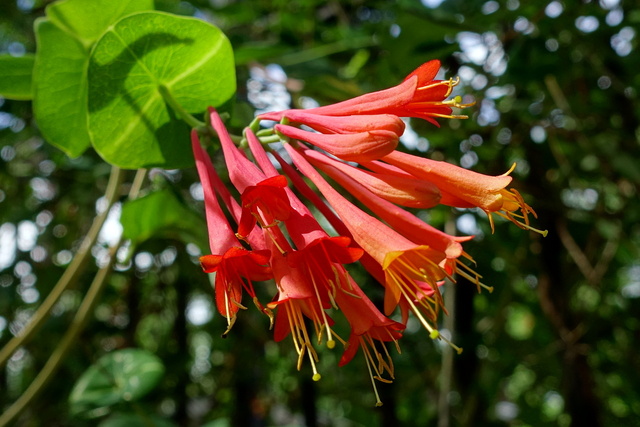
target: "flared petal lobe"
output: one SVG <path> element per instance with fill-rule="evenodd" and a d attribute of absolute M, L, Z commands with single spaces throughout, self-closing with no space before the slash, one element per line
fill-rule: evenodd
<path fill-rule="evenodd" d="M 270 226 L 276 221 L 286 220 L 289 216 L 291 211 L 291 206 L 285 189 L 287 186 L 287 180 L 282 174 L 262 180 L 255 185 L 247 186 L 241 195 L 242 203 L 242 214 L 237 234 L 242 237 L 247 236 L 258 221 L 263 226 Z"/>

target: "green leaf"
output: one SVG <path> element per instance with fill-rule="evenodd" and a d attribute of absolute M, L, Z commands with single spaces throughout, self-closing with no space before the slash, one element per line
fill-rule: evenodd
<path fill-rule="evenodd" d="M 120 220 L 123 226 L 123 237 L 132 241 L 134 245 L 141 243 L 152 237 L 156 237 L 162 234 L 173 234 L 177 233 L 182 240 L 197 243 L 204 251 L 208 246 L 208 241 L 206 235 L 206 224 L 203 218 L 184 206 L 170 190 L 162 190 L 124 204 Z"/>
<path fill-rule="evenodd" d="M 46 140 L 72 157 L 77 157 L 91 145 L 87 125 L 87 69 L 89 62 L 89 53 L 92 46 L 108 27 L 123 16 L 153 7 L 153 0 L 66 0 L 49 5 L 46 12 L 50 19 L 42 18 L 36 20 L 35 27 L 37 46 L 33 76 L 34 113 L 41 131 Z"/>
<path fill-rule="evenodd" d="M 123 413 L 116 413 L 100 423 L 97 427 L 147 427 L 151 425 L 158 427 L 173 427 L 177 425 L 169 420 L 153 415 L 149 415 L 143 418 L 143 414 Z"/>
<path fill-rule="evenodd" d="M 52 23 L 64 30 L 74 35 L 88 48 L 95 43 L 108 27 L 122 17 L 145 10 L 152 10 L 154 6 L 154 0 L 64 0 L 50 4 L 46 9 L 46 13 Z"/>
<path fill-rule="evenodd" d="M 88 62 L 88 52 L 79 41 L 44 18 L 39 18 L 35 24 L 37 47 L 33 76 L 34 114 L 41 132 L 46 140 L 72 157 L 76 157 L 83 153 L 90 145 L 86 121 L 87 111 L 86 69 Z"/>
<path fill-rule="evenodd" d="M 153 354 L 141 349 L 124 349 L 107 354 L 100 358 L 95 364 L 88 368 L 76 383 L 69 397 L 72 413 L 76 414 L 98 408 L 108 407 L 117 403 L 138 400 L 154 388 L 163 376 L 165 369 L 160 359 Z"/>
<path fill-rule="evenodd" d="M 107 162 L 123 168 L 137 168 L 155 166 L 178 168 L 193 165 L 193 160 L 190 148 L 188 128 L 165 102 L 159 90 L 160 86 L 165 86 L 180 106 L 189 113 L 205 113 L 207 106 L 220 106 L 235 93 L 235 75 L 232 50 L 229 41 L 219 29 L 201 20 L 176 16 L 158 12 L 144 12 L 125 17 L 108 30 L 98 42 L 92 52 L 89 67 L 89 129 L 94 147 Z"/>
<path fill-rule="evenodd" d="M 34 55 L 27 55 L 19 57 L 15 57 L 10 55 L 0 55 L 0 95 L 7 99 L 20 100 L 28 100 L 32 99 L 32 78 L 34 63 Z"/>

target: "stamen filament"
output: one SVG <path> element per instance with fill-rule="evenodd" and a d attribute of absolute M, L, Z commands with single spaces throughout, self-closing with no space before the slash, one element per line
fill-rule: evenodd
<path fill-rule="evenodd" d="M 307 265 L 309 274 L 312 282 L 314 291 L 318 302 L 318 306 L 321 313 L 322 319 L 322 324 L 325 328 L 327 333 L 327 347 L 331 349 L 335 348 L 335 342 L 332 337 L 332 331 L 330 327 L 329 328 L 329 323 L 322 305 L 322 302 L 315 276 L 314 275 L 310 265 Z M 318 344 L 320 344 L 322 338 L 321 334 L 318 334 Z"/>
<path fill-rule="evenodd" d="M 374 392 L 376 398 L 376 402 L 375 406 L 380 408 L 383 404 L 380 398 L 375 381 L 370 363 L 368 358 L 365 355 L 365 360 L 367 367 Z"/>

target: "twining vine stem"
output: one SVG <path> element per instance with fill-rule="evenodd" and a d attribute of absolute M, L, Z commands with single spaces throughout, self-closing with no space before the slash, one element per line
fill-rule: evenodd
<path fill-rule="evenodd" d="M 79 249 L 73 259 L 48 296 L 38 308 L 27 325 L 0 350 L 0 367 L 4 364 L 19 347 L 27 343 L 43 324 L 54 306 L 64 292 L 75 284 L 87 265 L 91 254 L 91 249 L 96 242 L 99 233 L 105 221 L 112 206 L 117 200 L 124 176 L 124 172 L 117 167 L 113 167 L 108 182 L 104 197 L 108 203 L 104 211 L 96 216 Z"/>
<path fill-rule="evenodd" d="M 98 270 L 71 324 L 44 366 L 27 389 L 0 417 L 0 427 L 5 427 L 26 408 L 46 386 L 53 377 L 87 323 L 97 304 L 99 297 L 107 282 L 108 277 L 116 260 L 116 255 L 125 240 L 121 238 L 109 251 L 109 262 Z M 134 180 L 128 196 L 129 200 L 137 198 L 147 172 L 147 169 L 139 169 Z M 116 189 L 114 194 L 118 194 Z"/>

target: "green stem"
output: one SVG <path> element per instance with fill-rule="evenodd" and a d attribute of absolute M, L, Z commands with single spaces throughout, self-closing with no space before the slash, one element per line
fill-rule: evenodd
<path fill-rule="evenodd" d="M 449 345 L 444 345 L 442 352 L 442 357 L 440 375 L 440 386 L 438 402 L 438 427 L 449 427 L 451 424 L 451 406 L 449 402 L 449 398 L 453 385 L 454 353 L 453 348 Z M 456 288 L 455 284 L 447 280 L 445 285 L 444 302 L 448 315 L 444 317 L 443 323 L 443 327 L 450 331 L 452 342 L 455 338 L 455 312 Z M 454 235 L 456 231 L 455 223 L 453 219 L 449 218 L 445 224 L 445 229 L 447 233 Z"/>
<path fill-rule="evenodd" d="M 167 87 L 163 85 L 159 85 L 159 91 L 166 103 L 173 109 L 176 114 L 192 128 L 197 129 L 199 132 L 204 131 L 208 128 L 205 123 L 200 121 L 194 117 L 183 108 L 175 99 L 170 91 Z"/>
<path fill-rule="evenodd" d="M 283 140 L 282 139 L 279 135 L 271 135 L 273 136 L 264 137 L 260 137 L 259 139 L 262 144 L 266 144 L 279 142 Z"/>
<path fill-rule="evenodd" d="M 119 189 L 124 177 L 124 171 L 113 166 L 105 194 L 107 205 L 104 211 L 95 218 L 77 253 L 53 289 L 36 311 L 30 321 L 19 334 L 11 339 L 0 351 L 0 365 L 1 367 L 17 349 L 28 342 L 39 329 L 47 318 L 53 307 L 65 291 L 75 284 L 87 265 L 90 258 L 92 248 L 111 208 L 117 199 Z"/>
<path fill-rule="evenodd" d="M 259 132 L 261 119 L 260 119 L 257 117 L 246 127 L 252 130 L 255 133 Z"/>
<path fill-rule="evenodd" d="M 110 258 L 108 263 L 98 271 L 70 326 L 58 345 L 54 350 L 45 365 L 34 380 L 25 391 L 0 417 L 0 427 L 4 427 L 29 406 L 29 405 L 54 377 L 63 360 L 77 341 L 80 334 L 86 325 L 98 302 L 99 297 L 107 282 L 107 278 L 116 260 L 116 255 L 123 242 L 122 238 L 110 251 Z M 140 169 L 129 194 L 129 199 L 133 199 L 138 196 L 143 180 L 137 177 L 146 175 L 146 170 Z"/>

